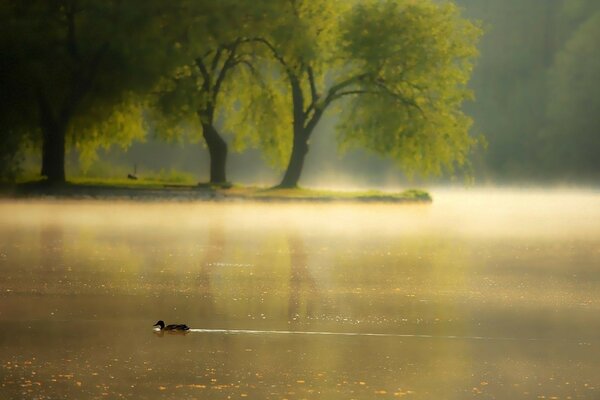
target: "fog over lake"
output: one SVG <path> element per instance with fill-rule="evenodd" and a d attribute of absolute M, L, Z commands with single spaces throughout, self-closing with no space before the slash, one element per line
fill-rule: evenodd
<path fill-rule="evenodd" d="M 500 399 L 567 398 L 595 399 L 600 397 L 600 196 L 599 190 L 433 189 L 433 204 L 410 205 L 361 203 L 189 202 L 32 201 L 0 201 L 0 399 L 110 398 L 153 399 L 169 398 L 234 399 L 434 399 L 496 398 Z M 169 323 L 186 323 L 193 329 L 186 334 L 158 333 L 151 327 L 159 318 Z"/>

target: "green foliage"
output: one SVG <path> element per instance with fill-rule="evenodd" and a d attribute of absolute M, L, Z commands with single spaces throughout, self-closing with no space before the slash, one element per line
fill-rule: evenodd
<path fill-rule="evenodd" d="M 79 134 L 71 136 L 73 148 L 77 150 L 79 157 L 79 163 L 83 171 L 87 170 L 93 162 L 97 160 L 97 150 L 101 148 L 108 150 L 112 145 L 117 145 L 124 149 L 128 148 L 134 140 L 144 141 L 147 129 L 144 122 L 143 104 L 131 93 L 117 106 L 111 105 L 108 110 L 103 110 L 98 106 L 83 118 L 75 118 L 72 122 L 72 131 Z M 89 125 L 90 116 L 97 113 L 96 118 L 91 117 L 98 122 Z"/>
<path fill-rule="evenodd" d="M 253 198 L 275 200 L 309 200 L 326 201 L 341 200 L 364 201 L 401 202 L 407 201 L 416 202 L 431 202 L 432 198 L 428 192 L 418 189 L 410 189 L 400 192 L 385 192 L 376 190 L 362 191 L 339 191 L 312 189 L 299 187 L 295 188 L 270 188 L 242 187 L 236 186 L 222 193 L 225 195 L 230 195 L 234 197 L 247 198 Z"/>
<path fill-rule="evenodd" d="M 252 37 L 259 36 L 266 23 L 265 15 L 267 3 L 255 4 L 240 3 L 235 1 L 205 2 L 181 2 L 181 13 L 172 15 L 180 29 L 172 32 L 177 45 L 179 67 L 172 73 L 164 77 L 156 90 L 150 115 L 153 127 L 159 136 L 169 140 L 180 140 L 185 134 L 192 139 L 199 139 L 204 124 L 218 125 L 221 131 L 234 135 L 233 150 L 242 151 L 248 147 L 260 147 L 266 150 L 268 160 L 274 165 L 281 164 L 284 152 L 281 148 L 283 131 L 281 121 L 272 118 L 272 114 L 279 112 L 281 93 L 273 90 L 265 83 L 270 73 L 269 68 L 263 68 L 257 61 Z"/>
<path fill-rule="evenodd" d="M 274 76 L 267 85 L 266 79 L 253 80 L 253 76 L 243 76 L 253 72 L 243 69 L 236 72 L 235 77 L 225 85 L 222 104 L 218 111 L 218 120 L 223 122 L 223 131 L 235 133 L 232 144 L 235 151 L 241 152 L 249 148 L 258 148 L 262 150 L 264 158 L 273 167 L 282 169 L 290 156 L 291 132 L 289 128 L 292 122 L 290 113 L 287 108 L 285 91 L 274 87 L 281 88 L 282 83 Z M 239 82 L 248 82 L 246 86 L 240 87 Z"/>
<path fill-rule="evenodd" d="M 475 25 L 462 17 L 455 6 L 427 1 L 390 0 L 361 2 L 325 1 L 298 1 L 281 5 L 280 17 L 275 24 L 266 43 L 280 69 L 279 74 L 288 79 L 287 96 L 289 120 L 294 121 L 295 134 L 308 139 L 325 111 L 337 102 L 341 110 L 338 137 L 341 148 L 365 147 L 381 155 L 393 158 L 408 173 L 439 174 L 444 170 L 453 172 L 455 167 L 465 165 L 470 151 L 476 141 L 468 135 L 472 121 L 460 111 L 463 101 L 472 97 L 467 84 L 477 52 L 476 46 L 481 30 Z M 297 132 L 299 124 L 303 133 Z"/>
<path fill-rule="evenodd" d="M 407 173 L 440 174 L 443 167 L 452 174 L 455 165 L 464 165 L 475 140 L 468 135 L 471 121 L 461 110 L 462 102 L 472 97 L 467 85 L 472 69 L 472 63 L 477 54 L 476 45 L 480 32 L 479 28 L 461 17 L 456 7 L 448 4 L 438 5 L 428 2 L 388 1 L 359 5 L 345 19 L 342 47 L 348 58 L 352 57 L 357 68 L 370 74 L 367 78 L 359 81 L 355 89 L 361 95 L 356 95 L 345 107 L 340 124 L 339 139 L 346 146 L 365 147 L 379 154 L 393 157 Z"/>
<path fill-rule="evenodd" d="M 117 144 L 125 148 L 135 140 L 143 140 L 147 125 L 160 136 L 175 141 L 187 134 L 198 140 L 204 126 L 216 127 L 233 136 L 233 149 L 241 151 L 249 147 L 260 147 L 272 165 L 281 166 L 289 159 L 296 133 L 301 131 L 306 142 L 325 111 L 336 103 L 342 111 L 338 137 L 341 147 L 363 147 L 396 160 L 407 173 L 439 174 L 465 164 L 474 141 L 468 134 L 471 121 L 461 111 L 462 102 L 471 96 L 466 86 L 471 71 L 479 29 L 462 17 L 454 6 L 430 1 L 395 0 L 352 2 L 341 0 L 266 0 L 253 4 L 235 1 L 181 0 L 168 4 L 160 0 L 55 0 L 7 1 L 0 4 L 1 45 L 0 80 L 6 91 L 0 95 L 0 120 L 19 142 L 41 143 L 44 114 L 67 132 L 67 144 L 79 152 L 82 166 L 89 166 L 96 159 L 96 149 Z"/>
<path fill-rule="evenodd" d="M 138 180 L 127 179 L 127 175 L 131 172 L 131 167 L 119 163 L 109 162 L 100 159 L 96 159 L 84 167 L 80 164 L 72 167 L 72 175 L 69 182 L 75 183 L 114 184 L 126 184 L 131 186 L 163 183 L 172 184 L 185 184 L 196 185 L 197 179 L 192 173 L 174 168 L 150 169 L 144 169 L 137 173 Z"/>

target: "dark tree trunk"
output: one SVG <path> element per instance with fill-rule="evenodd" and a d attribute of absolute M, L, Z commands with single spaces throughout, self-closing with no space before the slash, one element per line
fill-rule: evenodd
<path fill-rule="evenodd" d="M 65 158 L 66 130 L 67 124 L 61 121 L 67 118 L 58 118 L 54 115 L 46 98 L 41 90 L 38 93 L 40 124 L 42 131 L 42 162 L 41 175 L 46 177 L 49 182 L 54 183 L 65 183 Z"/>
<path fill-rule="evenodd" d="M 290 75 L 290 81 L 292 92 L 293 116 L 293 145 L 290 160 L 284 176 L 281 182 L 277 187 L 280 188 L 297 188 L 302 171 L 306 154 L 308 153 L 308 138 L 312 132 L 312 128 L 305 128 L 306 119 L 304 113 L 304 99 L 299 80 L 295 75 Z"/>
<path fill-rule="evenodd" d="M 226 175 L 227 145 L 212 124 L 206 123 L 202 123 L 203 131 L 203 135 L 209 151 L 210 159 L 210 184 L 223 184 L 227 183 Z"/>
<path fill-rule="evenodd" d="M 294 140 L 290 160 L 283 179 L 278 186 L 280 188 L 297 188 L 302 171 L 306 155 L 308 152 L 308 140 L 306 135 L 303 130 L 294 131 Z"/>
<path fill-rule="evenodd" d="M 65 183 L 65 130 L 61 124 L 53 124 L 50 126 L 43 126 L 43 133 L 42 160 L 42 171 L 41 175 L 47 177 L 48 182 L 55 183 Z"/>

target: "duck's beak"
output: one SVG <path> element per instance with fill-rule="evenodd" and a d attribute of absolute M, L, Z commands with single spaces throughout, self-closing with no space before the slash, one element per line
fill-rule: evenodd
<path fill-rule="evenodd" d="M 160 324 L 157 323 L 152 326 L 158 326 Z"/>

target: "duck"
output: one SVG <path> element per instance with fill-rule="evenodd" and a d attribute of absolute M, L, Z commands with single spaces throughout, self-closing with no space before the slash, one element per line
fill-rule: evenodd
<path fill-rule="evenodd" d="M 152 326 L 159 326 L 160 331 L 188 331 L 190 328 L 185 324 L 175 324 L 165 325 L 164 321 L 160 320 L 155 324 Z"/>

